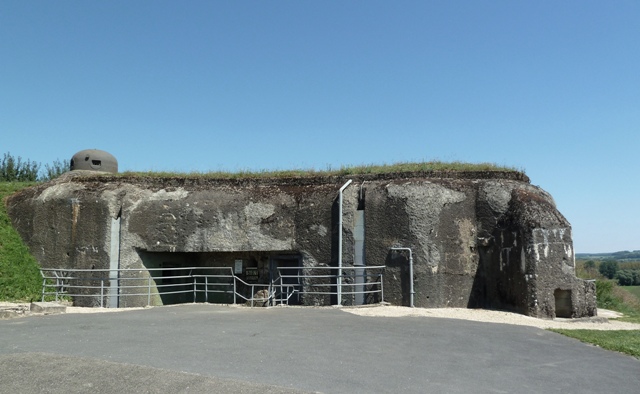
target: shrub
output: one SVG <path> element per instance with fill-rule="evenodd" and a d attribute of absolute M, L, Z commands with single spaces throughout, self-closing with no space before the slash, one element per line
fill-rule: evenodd
<path fill-rule="evenodd" d="M 617 309 L 622 302 L 620 298 L 614 295 L 614 289 L 615 283 L 611 280 L 596 280 L 596 289 L 597 305 L 602 308 L 609 309 Z"/>
<path fill-rule="evenodd" d="M 5 153 L 3 157 L 0 161 L 0 181 L 9 182 L 33 182 L 37 180 L 40 164 L 29 160 L 23 161 L 21 157 L 14 158 L 10 153 Z"/>
<path fill-rule="evenodd" d="M 13 157 L 10 152 L 6 152 L 0 161 L 0 182 L 24 182 L 49 181 L 58 177 L 68 170 L 65 163 L 57 159 L 50 165 L 46 163 L 43 170 L 41 170 L 41 164 L 28 160 L 24 161 L 21 157 Z"/>
<path fill-rule="evenodd" d="M 38 179 L 41 181 L 49 181 L 54 179 L 58 177 L 64 173 L 68 170 L 66 164 L 58 159 L 56 159 L 51 165 L 45 164 L 44 174 Z"/>
<path fill-rule="evenodd" d="M 599 270 L 600 273 L 607 278 L 612 279 L 616 276 L 617 271 L 619 270 L 619 266 L 617 261 L 613 260 L 605 260 L 600 263 Z"/>
<path fill-rule="evenodd" d="M 12 225 L 6 211 L 4 201 L 5 197 L 25 187 L 32 185 L 34 183 L 18 183 L 0 182 L 0 300 L 13 300 L 31 301 L 39 299 L 42 279 L 39 272 L 39 265 Z"/>
<path fill-rule="evenodd" d="M 640 285 L 640 270 L 634 270 L 625 269 L 617 271 L 616 278 L 618 281 L 619 285 L 624 286 L 629 286 Z"/>

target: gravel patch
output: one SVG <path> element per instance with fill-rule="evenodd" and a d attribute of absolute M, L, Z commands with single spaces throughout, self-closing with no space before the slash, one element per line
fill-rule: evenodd
<path fill-rule="evenodd" d="M 347 308 L 340 309 L 346 312 L 361 316 L 374 317 L 414 317 L 418 318 L 425 317 L 457 319 L 482 322 L 530 326 L 545 329 L 551 328 L 560 329 L 618 330 L 640 330 L 640 324 L 624 322 L 611 319 L 622 316 L 616 312 L 600 309 L 598 310 L 599 316 L 590 318 L 576 319 L 560 319 L 546 320 L 509 312 L 478 309 L 454 308 L 439 308 L 431 309 L 394 306 L 373 306 L 371 307 Z"/>
<path fill-rule="evenodd" d="M 90 307 L 67 307 L 66 313 L 70 314 L 93 313 L 113 313 L 130 311 L 150 308 L 152 307 L 141 307 L 119 308 L 112 308 Z"/>
<path fill-rule="evenodd" d="M 510 312 L 479 309 L 455 308 L 415 308 L 387 305 L 375 305 L 375 306 L 328 308 L 335 308 L 345 312 L 360 316 L 371 317 L 412 317 L 419 318 L 426 317 L 456 319 L 492 323 L 519 325 L 536 327 L 544 329 L 552 328 L 559 329 L 619 330 L 640 330 L 640 324 L 619 321 L 615 319 L 623 316 L 617 312 L 598 308 L 598 317 L 575 319 L 558 318 L 551 320 L 541 319 Z M 0 318 L 12 318 L 33 315 L 29 310 L 29 303 L 16 303 L 0 302 Z M 67 304 L 66 309 L 67 314 L 90 313 L 113 313 L 144 309 L 153 307 L 124 308 L 74 307 Z"/>

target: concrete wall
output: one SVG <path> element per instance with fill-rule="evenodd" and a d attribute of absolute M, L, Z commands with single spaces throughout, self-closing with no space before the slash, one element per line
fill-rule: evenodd
<path fill-rule="evenodd" d="M 571 295 L 571 316 L 590 316 L 596 313 L 594 284 L 575 278 L 570 223 L 556 210 L 552 197 L 517 173 L 390 174 L 381 176 L 355 176 L 343 195 L 343 264 L 350 267 L 354 264 L 356 211 L 364 209 L 364 255 L 366 265 L 386 265 L 384 280 L 385 300 L 398 305 L 409 305 L 408 254 L 390 251 L 392 247 L 411 247 L 414 259 L 415 305 L 421 307 L 478 307 L 504 309 L 539 317 L 554 317 L 556 305 L 554 294 L 563 294 L 562 307 L 566 309 L 566 297 Z M 304 267 L 336 267 L 338 260 L 338 191 L 348 178 L 337 177 L 292 179 L 244 180 L 159 179 L 98 176 L 72 172 L 56 181 L 20 192 L 8 199 L 8 211 L 15 225 L 43 267 L 109 268 L 112 219 L 120 217 L 119 268 L 145 269 L 176 257 L 178 265 L 232 265 L 237 257 L 260 269 L 260 283 L 268 282 L 269 262 L 280 256 L 299 256 Z M 335 304 L 335 297 L 309 296 L 299 301 L 306 304 Z M 342 304 L 354 303 L 353 297 L 345 296 Z"/>

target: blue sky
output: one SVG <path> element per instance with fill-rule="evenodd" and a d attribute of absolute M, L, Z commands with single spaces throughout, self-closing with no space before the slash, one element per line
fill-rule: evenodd
<path fill-rule="evenodd" d="M 0 1 L 0 151 L 44 163 L 68 159 L 77 151 L 96 147 L 116 155 L 122 170 L 192 171 L 315 168 L 430 160 L 488 162 L 520 168 L 538 185 L 552 194 L 561 212 L 572 222 L 576 252 L 605 252 L 640 249 L 639 161 L 640 129 L 640 1 L 315 1 L 190 1 Z"/>

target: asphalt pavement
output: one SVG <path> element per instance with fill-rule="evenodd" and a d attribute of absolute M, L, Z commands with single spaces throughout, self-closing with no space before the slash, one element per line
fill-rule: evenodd
<path fill-rule="evenodd" d="M 602 349 L 538 328 L 427 317 L 362 317 L 331 308 L 249 308 L 199 304 L 190 304 L 113 313 L 32 316 L 0 321 L 0 393 L 268 393 L 322 392 L 327 393 L 549 393 L 636 393 L 640 392 L 640 360 Z"/>

